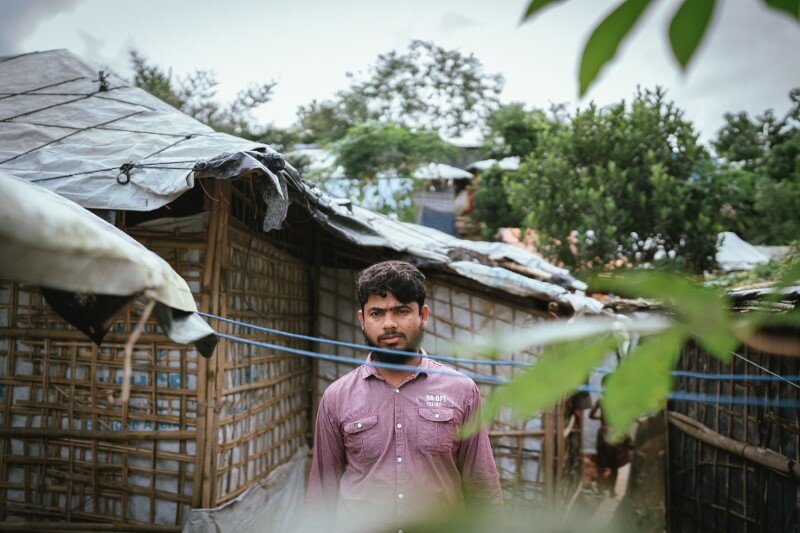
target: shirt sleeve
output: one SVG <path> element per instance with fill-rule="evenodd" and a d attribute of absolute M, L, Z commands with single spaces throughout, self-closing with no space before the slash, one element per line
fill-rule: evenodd
<path fill-rule="evenodd" d="M 305 524 L 309 531 L 325 531 L 331 528 L 334 522 L 339 491 L 339 482 L 345 468 L 345 454 L 342 436 L 337 421 L 329 404 L 330 400 L 324 393 L 317 414 L 314 437 L 313 450 L 313 455 L 306 496 L 306 503 Z"/>
<path fill-rule="evenodd" d="M 482 427 L 479 431 L 461 442 L 457 454 L 457 465 L 462 477 L 462 487 L 466 505 L 474 510 L 491 515 L 499 515 L 503 513 L 503 497 L 496 465 L 486 427 Z M 477 387 L 473 382 L 470 400 L 468 403 L 465 421 L 481 416 L 481 396 Z"/>

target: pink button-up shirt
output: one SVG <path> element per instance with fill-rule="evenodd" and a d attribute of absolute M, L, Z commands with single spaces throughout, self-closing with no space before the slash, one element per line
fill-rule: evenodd
<path fill-rule="evenodd" d="M 430 369 L 451 370 L 423 356 L 418 372 L 409 376 L 397 389 L 382 378 L 374 367 L 364 365 L 337 380 L 323 394 L 317 414 L 313 457 L 307 493 L 307 522 L 316 529 L 330 529 L 335 522 L 349 530 L 407 526 L 425 512 L 457 509 L 463 500 L 473 509 L 500 514 L 503 510 L 502 492 L 486 429 L 460 442 L 455 435 L 456 427 L 477 415 L 480 408 L 480 393 L 474 382 L 465 376 L 428 373 Z"/>

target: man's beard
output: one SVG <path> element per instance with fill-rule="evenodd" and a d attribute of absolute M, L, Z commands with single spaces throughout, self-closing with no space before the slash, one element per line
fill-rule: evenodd
<path fill-rule="evenodd" d="M 419 349 L 424 336 L 424 329 L 421 325 L 416 333 L 409 339 L 405 347 L 400 351 L 409 352 L 409 355 L 392 354 L 372 352 L 372 357 L 374 361 L 385 363 L 401 365 L 409 364 L 413 359 L 419 355 Z M 399 332 L 393 332 L 385 333 L 380 336 L 374 341 L 362 330 L 364 335 L 365 341 L 370 347 L 386 349 L 379 344 L 383 337 L 393 335 L 400 335 L 404 340 L 406 336 Z"/>

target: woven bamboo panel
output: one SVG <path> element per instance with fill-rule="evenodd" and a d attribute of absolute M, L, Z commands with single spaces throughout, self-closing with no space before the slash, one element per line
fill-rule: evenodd
<path fill-rule="evenodd" d="M 192 501 L 196 445 L 198 356 L 192 348 L 172 343 L 156 330 L 155 322 L 148 323 L 144 334 L 134 350 L 131 399 L 125 407 L 109 406 L 105 389 L 112 388 L 118 396 L 122 377 L 122 354 L 125 341 L 140 312 L 139 304 L 129 305 L 111 329 L 100 349 L 51 311 L 35 286 L 6 282 L 0 285 L 0 426 L 11 431 L 41 430 L 36 438 L 16 436 L 0 439 L 0 520 L 65 520 L 77 522 L 117 522 L 129 524 L 181 524 Z M 165 257 L 198 293 L 202 270 L 205 234 L 181 235 L 143 232 L 141 236 L 151 249 Z M 77 437 L 62 430 L 104 431 L 109 438 Z M 167 439 L 143 440 L 132 431 L 171 436 Z"/>
<path fill-rule="evenodd" d="M 563 434 L 557 435 L 557 429 L 566 427 L 563 409 L 551 413 L 553 424 L 545 429 L 541 416 L 520 422 L 513 421 L 509 411 L 502 412 L 489 428 L 495 457 L 509 507 L 529 507 L 530 503 L 540 501 L 545 494 L 545 472 L 540 467 L 543 451 L 550 466 L 546 469 L 552 478 L 559 477 L 568 460 Z M 454 340 L 468 342 L 485 333 L 531 326 L 545 319 L 537 312 L 454 285 L 445 279 L 428 275 L 428 297 L 426 302 L 431 308 L 423 346 L 430 353 L 450 353 L 449 343 Z M 358 305 L 355 288 L 356 270 L 348 268 L 322 267 L 320 273 L 319 329 L 320 337 L 352 342 L 363 343 L 364 339 L 357 318 Z M 353 365 L 321 361 L 318 365 L 315 385 L 319 395 L 334 380 L 352 370 Z M 477 364 L 450 364 L 448 365 L 468 372 L 510 377 L 517 371 L 510 367 L 493 367 Z M 351 349 L 324 345 L 319 348 L 326 353 L 350 357 L 363 358 L 366 354 Z M 536 360 L 536 352 L 506 354 L 505 360 L 531 362 Z M 480 389 L 485 396 L 491 392 L 493 385 L 481 384 Z M 554 485 L 549 492 L 552 497 L 556 490 Z M 571 486 L 575 480 L 565 480 Z"/>
<path fill-rule="evenodd" d="M 669 451 L 668 474 L 670 531 L 797 531 L 799 526 L 800 486 L 797 480 L 698 440 L 670 425 L 668 440 Z M 717 433 L 741 443 L 777 452 L 796 462 L 800 460 L 800 411 L 755 405 L 731 405 L 714 401 L 715 397 L 733 396 L 753 400 L 800 400 L 800 390 L 792 384 L 780 381 L 740 381 L 678 377 L 675 389 L 707 395 L 711 398 L 707 403 L 670 402 L 669 411 L 687 415 Z M 684 350 L 677 369 L 710 374 L 742 374 L 755 377 L 767 375 L 764 369 L 783 376 L 800 376 L 800 359 L 793 357 L 770 356 L 742 347 L 738 353 L 761 367 L 754 366 L 735 356 L 728 364 L 711 357 L 694 344 L 690 344 Z"/>
<path fill-rule="evenodd" d="M 306 445 L 309 428 L 309 391 L 310 363 L 305 357 L 229 341 L 226 345 L 222 385 L 218 402 L 218 441 L 215 446 L 212 472 L 215 504 L 220 504 L 236 496 L 257 482 L 278 466 L 288 461 L 299 447 Z M 283 235 L 265 237 L 262 232 L 247 228 L 244 222 L 260 219 L 260 214 L 253 215 L 253 204 L 241 188 L 233 188 L 232 220 L 228 226 L 226 261 L 223 266 L 224 307 L 219 311 L 231 319 L 306 335 L 312 333 L 309 290 L 310 265 L 281 250 L 274 243 L 289 245 Z M 239 337 L 308 350 L 308 342 L 289 339 L 234 325 L 218 324 L 219 330 Z"/>

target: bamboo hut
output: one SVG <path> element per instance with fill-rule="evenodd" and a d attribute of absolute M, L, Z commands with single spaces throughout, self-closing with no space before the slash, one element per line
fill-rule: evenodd
<path fill-rule="evenodd" d="M 199 309 L 214 316 L 314 337 L 360 342 L 353 282 L 355 272 L 377 259 L 400 258 L 415 262 L 429 278 L 432 329 L 425 346 L 435 353 L 448 339 L 469 339 L 487 329 L 521 326 L 575 313 L 601 313 L 603 304 L 582 294 L 583 285 L 566 273 L 517 248 L 503 244 L 466 242 L 417 225 L 401 223 L 329 197 L 305 182 L 268 147 L 214 131 L 124 81 L 96 70 L 65 50 L 0 58 L 0 170 L 39 184 L 103 216 L 165 260 L 187 281 Z M 67 521 L 82 529 L 179 530 L 186 524 L 212 524 L 214 514 L 204 511 L 247 498 L 286 502 L 279 511 L 287 514 L 301 492 L 316 401 L 327 384 L 347 370 L 341 363 L 316 363 L 281 350 L 282 346 L 347 356 L 351 351 L 211 320 L 220 333 L 275 344 L 271 350 L 221 338 L 213 357 L 205 360 L 194 348 L 173 342 L 150 327 L 134 350 L 131 400 L 124 407 L 110 406 L 98 392 L 120 369 L 119 351 L 136 316 L 129 310 L 117 316 L 101 347 L 67 325 L 47 305 L 36 287 L 20 282 L 0 281 L 0 421 L 0 518 L 10 528 L 48 527 L 50 521 Z M 570 470 L 581 459 L 571 452 L 577 436 L 566 405 L 521 424 L 501 415 L 491 430 L 503 481 L 511 501 L 532 502 L 569 491 L 577 480 Z M 510 359 L 534 361 L 536 352 L 507 355 Z"/>

